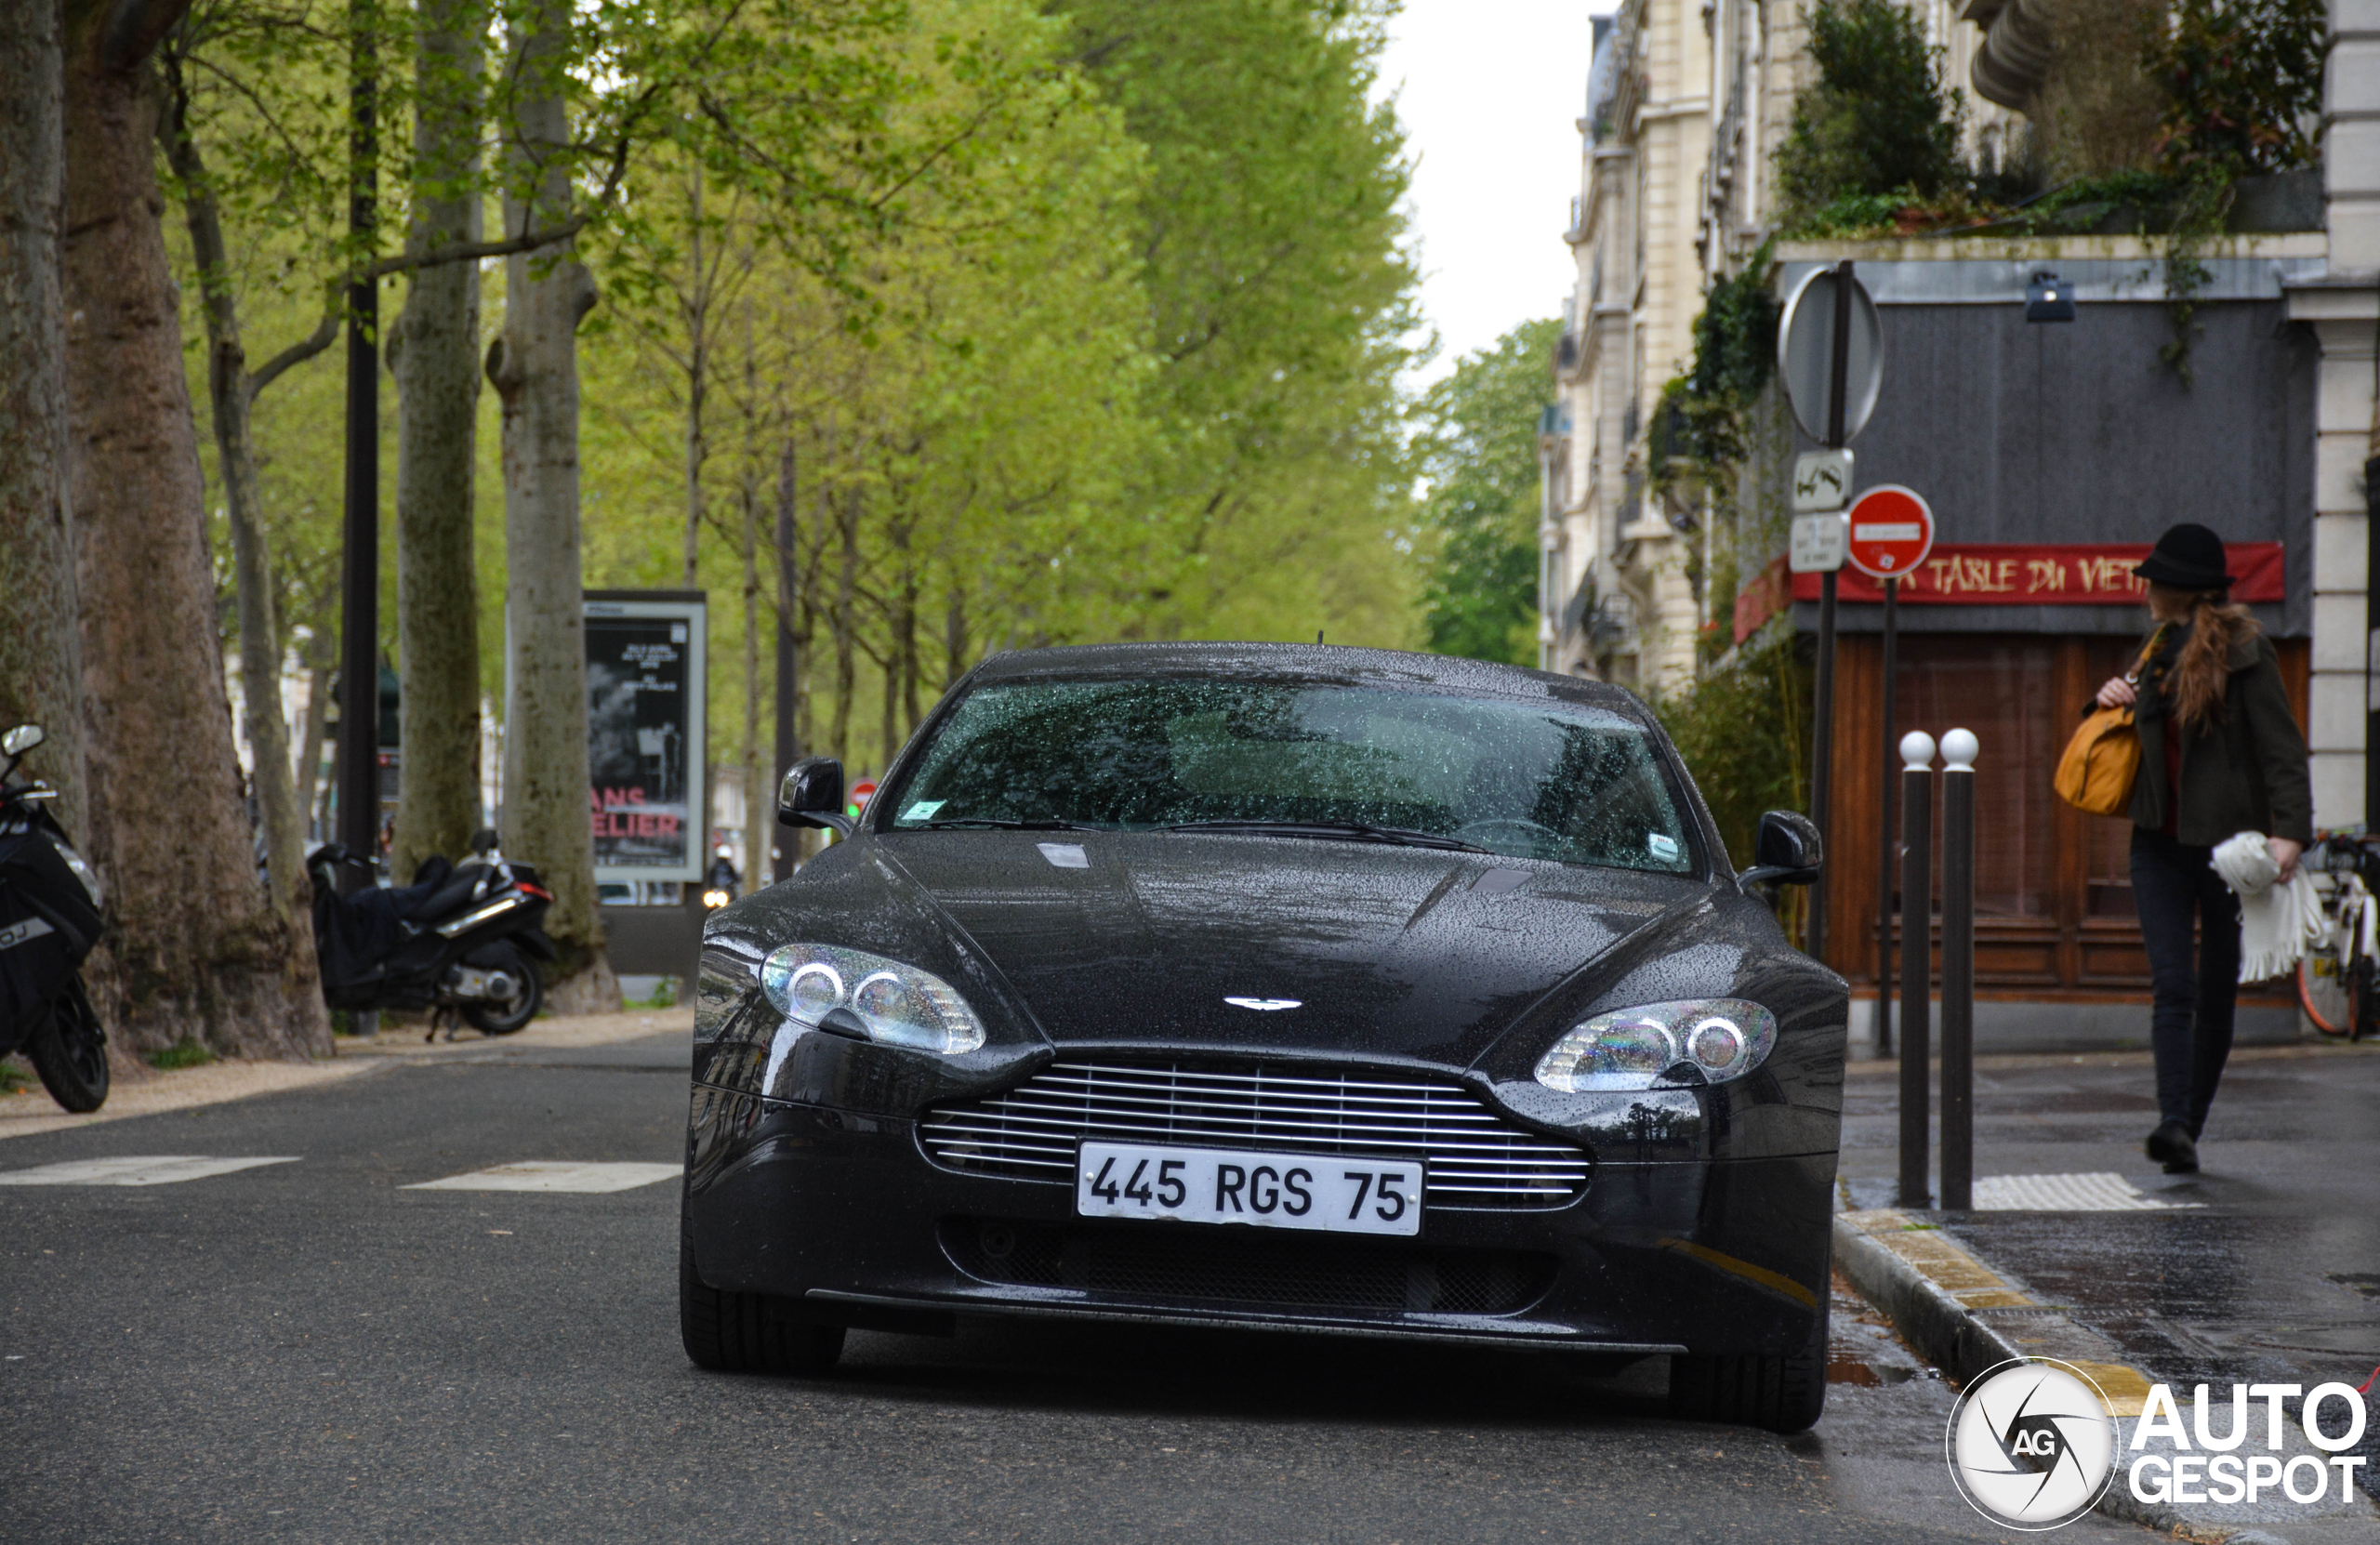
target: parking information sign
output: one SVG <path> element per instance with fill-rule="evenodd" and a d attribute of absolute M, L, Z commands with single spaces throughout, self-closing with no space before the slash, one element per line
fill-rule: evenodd
<path fill-rule="evenodd" d="M 1883 485 L 1862 493 L 1848 509 L 1848 561 L 1861 572 L 1876 579 L 1897 579 L 1922 564 L 1934 543 L 1935 524 L 1930 508 L 1920 495 L 1899 485 Z"/>
<path fill-rule="evenodd" d="M 1840 571 L 1845 562 L 1847 526 L 1844 515 L 1839 510 L 1796 515 L 1792 522 L 1789 566 L 1792 573 L 1831 573 Z"/>

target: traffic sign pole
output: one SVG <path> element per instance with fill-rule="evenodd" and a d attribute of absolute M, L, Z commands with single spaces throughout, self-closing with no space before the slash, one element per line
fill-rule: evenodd
<path fill-rule="evenodd" d="M 1892 914 L 1897 782 L 1893 748 L 1897 746 L 1897 577 L 1884 581 L 1884 595 L 1882 642 L 1883 706 L 1883 744 L 1885 748 L 1878 865 L 1876 1056 L 1892 1054 Z"/>
<path fill-rule="evenodd" d="M 1813 718 L 1812 815 L 1823 839 L 1829 825 L 1838 571 L 1831 568 L 1822 574 Z M 1852 313 L 1853 263 L 1846 258 L 1836 265 L 1828 389 L 1826 448 L 1837 451 L 1844 446 Z M 1810 889 L 1805 953 L 1823 959 L 1827 920 L 1826 884 L 1822 881 Z"/>
<path fill-rule="evenodd" d="M 1893 888 L 1894 785 L 1891 758 L 1897 742 L 1897 592 L 1901 577 L 1918 568 L 1929 555 L 1935 534 L 1934 516 L 1924 499 L 1911 489 L 1887 483 L 1863 492 L 1847 511 L 1846 558 L 1862 572 L 1881 581 L 1884 594 L 1881 641 L 1883 742 L 1886 759 L 1879 814 L 1881 819 L 1877 890 L 1877 1040 L 1879 1055 L 1889 1050 L 1892 1040 L 1893 949 L 1890 920 Z M 1904 990 L 1900 1005 L 1904 1037 L 1920 1033 L 1924 1005 L 1912 1005 Z M 1906 961 L 1911 942 L 1904 931 L 1900 953 Z"/>

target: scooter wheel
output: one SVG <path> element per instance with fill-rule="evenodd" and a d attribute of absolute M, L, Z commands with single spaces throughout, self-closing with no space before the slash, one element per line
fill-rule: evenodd
<path fill-rule="evenodd" d="M 476 1002 L 465 1004 L 460 1011 L 465 1021 L 486 1035 L 495 1036 L 509 1035 L 523 1028 L 535 1018 L 542 1001 L 542 985 L 535 965 L 518 947 L 508 941 L 498 946 L 509 957 L 499 968 L 524 984 L 519 996 L 508 1003 Z"/>
<path fill-rule="evenodd" d="M 97 1111 L 105 1102 L 111 1084 L 103 1028 L 78 977 L 73 979 L 53 1004 L 48 1023 L 33 1036 L 23 1049 L 45 1087 L 60 1106 L 78 1115 Z"/>

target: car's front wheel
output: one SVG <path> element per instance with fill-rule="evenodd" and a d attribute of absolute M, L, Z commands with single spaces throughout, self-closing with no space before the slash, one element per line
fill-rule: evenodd
<path fill-rule="evenodd" d="M 1808 1344 L 1787 1355 L 1679 1355 L 1672 1359 L 1670 1403 L 1672 1413 L 1686 1420 L 1758 1427 L 1780 1433 L 1799 1433 L 1817 1423 L 1825 1406 L 1829 1319 L 1828 1306 L 1822 1303 Z"/>
<path fill-rule="evenodd" d="M 781 1374 L 820 1373 L 831 1367 L 840 1357 L 846 1333 L 841 1327 L 800 1323 L 786 1313 L 787 1304 L 770 1295 L 722 1291 L 703 1283 L 695 1265 L 690 1229 L 681 1216 L 680 1279 L 681 1341 L 690 1359 L 698 1367 L 714 1371 Z"/>

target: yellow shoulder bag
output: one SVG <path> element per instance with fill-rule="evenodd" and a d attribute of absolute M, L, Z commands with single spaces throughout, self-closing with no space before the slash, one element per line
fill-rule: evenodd
<path fill-rule="evenodd" d="M 2133 706 L 2098 708 L 2085 718 L 2071 737 L 2059 760 L 2055 778 L 2055 789 L 2062 799 L 2089 814 L 2117 816 L 2127 812 L 2142 757 Z M 2165 634 L 2161 626 L 2124 679 L 2137 687 L 2141 672 Z"/>

